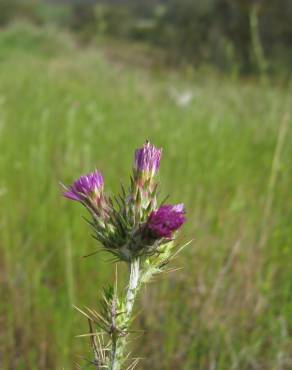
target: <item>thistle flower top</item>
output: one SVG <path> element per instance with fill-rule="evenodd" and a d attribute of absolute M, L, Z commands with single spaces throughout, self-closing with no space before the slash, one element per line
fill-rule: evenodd
<path fill-rule="evenodd" d="M 147 227 L 148 229 L 154 237 L 163 238 L 171 238 L 173 233 L 181 227 L 185 221 L 185 212 L 183 204 L 179 204 L 175 205 L 165 205 L 161 206 L 158 210 L 152 212 L 147 223 Z"/>
<path fill-rule="evenodd" d="M 136 171 L 141 172 L 145 172 L 151 175 L 152 176 L 158 171 L 160 164 L 161 157 L 162 153 L 162 149 L 157 148 L 149 142 L 146 142 L 143 146 L 143 147 L 136 150 L 135 153 L 135 167 Z"/>
<path fill-rule="evenodd" d="M 102 174 L 97 170 L 96 170 L 86 175 L 84 175 L 77 179 L 63 194 L 67 198 L 73 200 L 82 202 L 86 199 L 90 199 L 92 201 L 97 201 L 100 197 L 101 193 L 103 189 L 104 182 Z"/>

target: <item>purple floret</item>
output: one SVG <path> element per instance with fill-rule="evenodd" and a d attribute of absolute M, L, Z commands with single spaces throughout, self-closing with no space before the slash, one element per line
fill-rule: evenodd
<path fill-rule="evenodd" d="M 153 236 L 160 238 L 171 238 L 173 233 L 181 227 L 185 221 L 185 212 L 183 203 L 176 205 L 165 205 L 161 206 L 158 210 L 152 212 L 150 216 L 148 221 L 147 226 Z"/>
<path fill-rule="evenodd" d="M 152 145 L 151 143 L 147 142 L 147 143 L 143 145 L 143 147 L 136 150 L 135 153 L 135 168 L 140 171 L 145 171 L 150 172 L 154 174 L 158 171 L 160 164 L 162 149 L 159 149 Z"/>
<path fill-rule="evenodd" d="M 82 176 L 73 183 L 63 194 L 67 198 L 78 201 L 83 201 L 85 196 L 85 198 L 89 197 L 91 198 L 98 197 L 103 187 L 104 183 L 103 177 L 101 173 L 97 170 L 86 175 Z"/>

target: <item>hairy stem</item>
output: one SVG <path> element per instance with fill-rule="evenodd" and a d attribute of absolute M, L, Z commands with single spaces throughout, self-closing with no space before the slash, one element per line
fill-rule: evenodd
<path fill-rule="evenodd" d="M 126 297 L 126 317 L 128 322 L 130 318 L 133 308 L 133 307 L 139 284 L 140 272 L 140 259 L 138 258 L 132 261 L 129 266 L 129 282 Z"/>
<path fill-rule="evenodd" d="M 125 299 L 125 311 L 123 317 L 123 325 L 126 332 L 130 324 L 131 317 L 136 296 L 139 288 L 140 282 L 140 258 L 136 258 L 129 263 L 129 280 L 126 294 Z M 112 345 L 110 370 L 120 370 L 125 356 L 126 338 L 125 336 L 122 336 L 113 341 Z"/>
<path fill-rule="evenodd" d="M 111 357 L 111 361 L 110 370 L 119 370 L 120 368 L 120 366 L 117 357 L 117 341 L 115 340 L 113 340 L 112 344 Z"/>

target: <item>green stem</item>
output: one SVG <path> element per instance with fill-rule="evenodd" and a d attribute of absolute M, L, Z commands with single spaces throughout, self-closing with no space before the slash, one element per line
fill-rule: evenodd
<path fill-rule="evenodd" d="M 111 361 L 110 370 L 117 370 L 121 367 L 120 366 L 117 360 L 117 342 L 115 339 L 112 344 Z"/>
<path fill-rule="evenodd" d="M 126 316 L 128 322 L 131 316 L 134 304 L 139 285 L 140 271 L 140 259 L 138 258 L 132 261 L 129 266 L 129 282 L 126 297 Z"/>
<path fill-rule="evenodd" d="M 140 258 L 136 258 L 129 263 L 129 280 L 126 294 L 125 299 L 125 311 L 123 319 L 123 323 L 126 331 L 128 329 L 131 319 L 131 317 L 136 296 L 139 289 L 140 281 Z M 111 362 L 109 369 L 112 370 L 120 370 L 123 362 L 126 344 L 126 336 L 120 337 L 113 341 L 112 345 Z"/>

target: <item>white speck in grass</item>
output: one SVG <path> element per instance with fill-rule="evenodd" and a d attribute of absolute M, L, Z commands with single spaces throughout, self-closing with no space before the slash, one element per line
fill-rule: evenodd
<path fill-rule="evenodd" d="M 169 94 L 172 100 L 180 107 L 185 107 L 189 105 L 192 101 L 194 97 L 194 92 L 191 90 L 178 91 L 178 90 L 173 87 L 171 87 L 169 91 Z"/>

